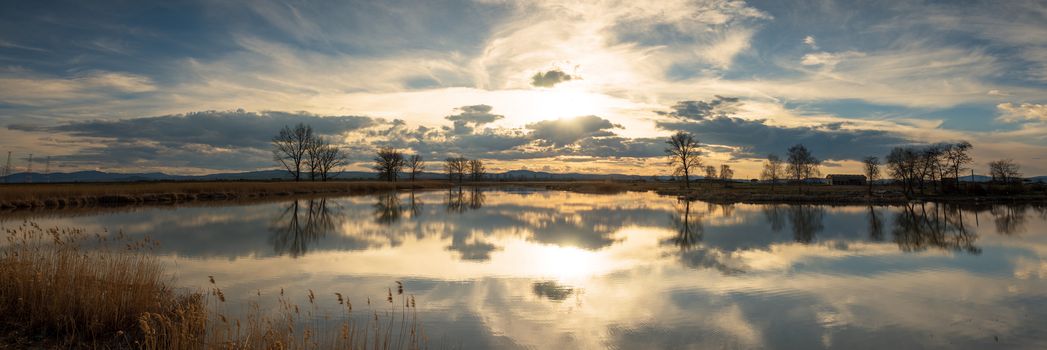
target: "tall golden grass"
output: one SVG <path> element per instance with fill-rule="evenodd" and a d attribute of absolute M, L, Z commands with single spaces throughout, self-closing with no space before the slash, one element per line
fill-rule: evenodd
<path fill-rule="evenodd" d="M 301 182 L 279 181 L 275 182 L 247 181 L 243 182 L 152 182 L 130 183 L 84 183 L 62 184 L 8 184 L 0 185 L 0 208 L 47 208 L 80 207 L 100 205 L 120 205 L 154 203 L 167 203 L 206 200 L 244 199 L 311 194 L 363 194 L 402 189 L 441 188 L 450 185 L 444 181 L 401 181 L 395 182 L 361 181 Z"/>
<path fill-rule="evenodd" d="M 313 290 L 308 291 L 308 305 L 302 306 L 292 303 L 282 290 L 276 298 L 276 310 L 262 305 L 265 297 L 259 292 L 256 300 L 245 300 L 248 312 L 233 318 L 228 311 L 230 307 L 222 289 L 211 279 L 212 288 L 205 292 L 178 291 L 170 286 L 164 267 L 148 250 L 158 243 L 147 239 L 134 241 L 124 238 L 122 234 L 89 234 L 79 229 L 44 229 L 32 222 L 24 222 L 17 227 L 5 228 L 6 238 L 0 249 L 0 347 L 191 349 L 225 348 L 230 349 L 417 349 L 426 347 L 427 342 L 416 313 L 414 297 L 405 293 L 401 284 L 395 295 L 390 288 L 385 303 L 370 303 L 354 312 L 352 302 L 337 292 L 328 296 L 327 301 L 338 305 L 338 312 L 323 311 Z"/>
<path fill-rule="evenodd" d="M 171 318 L 190 318 L 199 316 L 184 313 L 193 310 L 193 304 L 198 302 L 198 296 L 176 293 L 163 281 L 164 269 L 156 260 L 143 252 L 154 242 L 148 240 L 130 241 L 117 235 L 110 237 L 99 235 L 93 237 L 79 229 L 43 229 L 31 222 L 24 222 L 21 226 L 6 229 L 6 240 L 0 252 L 0 315 L 4 320 L 4 328 L 43 338 L 57 344 L 87 344 L 128 345 L 134 338 L 139 314 L 156 314 Z M 86 245 L 93 242 L 98 243 L 89 249 Z"/>

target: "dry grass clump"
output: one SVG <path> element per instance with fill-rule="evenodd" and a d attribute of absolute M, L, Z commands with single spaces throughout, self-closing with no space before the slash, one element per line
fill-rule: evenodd
<path fill-rule="evenodd" d="M 248 311 L 239 318 L 230 316 L 225 294 L 211 278 L 212 288 L 207 293 L 177 292 L 166 283 L 164 266 L 148 251 L 158 243 L 150 240 L 128 240 L 121 234 L 88 234 L 79 229 L 44 229 L 32 222 L 24 222 L 17 227 L 5 229 L 6 238 L 0 243 L 0 347 L 71 348 L 209 349 L 214 348 L 237 349 L 421 349 L 427 342 L 416 313 L 414 296 L 407 295 L 399 281 L 395 296 L 390 287 L 384 303 L 370 303 L 354 313 L 352 301 L 337 292 L 321 301 L 311 289 L 307 293 L 309 305 L 301 306 L 291 303 L 282 289 L 276 300 L 276 309 L 263 308 L 263 295 L 258 291 L 257 300 L 246 300 Z M 336 306 L 337 312 L 321 311 L 323 301 Z"/>
<path fill-rule="evenodd" d="M 114 237 L 92 236 L 79 229 L 43 229 L 34 223 L 24 222 L 21 226 L 6 229 L 6 238 L 0 250 L 0 314 L 3 330 L 22 334 L 27 340 L 38 339 L 53 346 L 133 346 L 140 315 L 156 315 L 172 319 L 199 320 L 203 315 L 199 295 L 185 295 L 176 293 L 163 281 L 164 267 L 143 250 L 156 243 L 148 240 L 130 241 L 118 234 Z M 200 329 L 183 329 L 185 335 L 197 333 Z M 186 326 L 194 323 L 180 322 Z"/>
<path fill-rule="evenodd" d="M 259 291 L 256 300 L 248 301 L 246 314 L 238 318 L 228 316 L 228 304 L 224 293 L 212 277 L 212 289 L 207 293 L 208 317 L 206 335 L 201 343 L 167 343 L 162 333 L 151 331 L 157 327 L 153 319 L 143 321 L 143 328 L 147 329 L 145 345 L 149 349 L 185 349 L 208 348 L 239 349 L 418 349 L 427 348 L 428 339 L 424 333 L 417 315 L 415 297 L 404 293 L 403 287 L 399 281 L 396 295 L 390 288 L 384 302 L 372 302 L 370 298 L 354 312 L 353 302 L 338 292 L 321 299 L 310 288 L 307 292 L 308 305 L 299 305 L 291 302 L 282 288 L 276 299 L 276 310 L 268 310 L 261 307 L 263 299 L 268 298 Z M 336 307 L 334 312 L 321 310 L 322 302 Z M 164 320 L 155 319 L 161 328 L 169 327 Z"/>
<path fill-rule="evenodd" d="M 252 181 L 230 182 L 150 182 L 128 183 L 81 183 L 59 184 L 0 184 L 0 208 L 53 208 L 80 207 L 100 205 L 127 205 L 153 203 L 170 203 L 203 200 L 218 200 L 260 198 L 309 194 L 360 194 L 411 188 L 441 188 L 449 185 L 444 181 L 390 182 L 368 181 L 332 181 L 328 182 Z"/>

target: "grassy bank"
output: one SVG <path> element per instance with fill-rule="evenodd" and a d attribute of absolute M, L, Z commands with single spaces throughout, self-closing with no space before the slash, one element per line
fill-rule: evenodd
<path fill-rule="evenodd" d="M 319 182 L 161 182 L 115 183 L 37 184 L 20 184 L 0 185 L 0 209 L 38 209 L 167 204 L 201 201 L 255 201 L 292 196 L 365 194 L 406 189 L 438 189 L 457 185 L 440 179 L 413 182 L 345 181 Z M 463 186 L 502 187 L 521 187 L 589 193 L 619 193 L 627 191 L 654 191 L 661 194 L 715 202 L 729 202 L 762 203 L 785 202 L 823 204 L 897 204 L 912 200 L 1005 202 L 1018 201 L 1047 201 L 1047 194 L 1042 186 L 1027 186 L 1020 192 L 989 192 L 976 195 L 964 194 L 940 195 L 929 192 L 925 195 L 907 197 L 899 186 L 875 186 L 871 194 L 865 186 L 805 185 L 802 190 L 794 185 L 780 185 L 773 187 L 767 184 L 745 183 L 733 183 L 729 186 L 714 182 L 694 182 L 688 189 L 675 182 L 634 181 L 483 181 L 479 182 L 464 182 Z"/>
<path fill-rule="evenodd" d="M 125 240 L 120 235 L 90 234 L 78 229 L 43 229 L 29 221 L 17 227 L 5 229 L 5 240 L 0 247 L 0 348 L 129 348 L 152 349 L 310 349 L 333 348 L 358 349 L 413 349 L 425 347 L 426 339 L 417 319 L 414 298 L 398 288 L 395 296 L 391 287 L 385 302 L 361 307 L 363 323 L 352 317 L 352 302 L 337 293 L 329 294 L 330 303 L 337 301 L 340 311 L 333 315 L 320 311 L 318 299 L 311 289 L 307 292 L 309 305 L 292 304 L 282 290 L 275 300 L 278 310 L 261 309 L 261 300 L 248 301 L 250 312 L 238 318 L 229 315 L 225 294 L 212 278 L 212 289 L 205 292 L 180 291 L 170 286 L 164 266 L 147 252 L 156 242 Z M 236 309 L 243 309 L 242 303 L 227 301 Z"/>
<path fill-rule="evenodd" d="M 368 181 L 332 181 L 330 182 L 150 182 L 128 183 L 81 183 L 59 184 L 12 184 L 0 185 L 0 209 L 29 208 L 56 208 L 129 205 L 160 203 L 176 203 L 183 202 L 267 198 L 314 194 L 363 194 L 402 189 L 444 188 L 449 185 L 444 181 L 390 182 Z"/>

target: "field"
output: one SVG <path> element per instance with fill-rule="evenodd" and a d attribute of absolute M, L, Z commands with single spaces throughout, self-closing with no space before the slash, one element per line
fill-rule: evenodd
<path fill-rule="evenodd" d="M 401 189 L 443 188 L 449 185 L 444 181 L 392 182 L 364 181 L 300 182 L 245 182 L 147 182 L 125 183 L 80 183 L 58 184 L 12 184 L 0 185 L 0 209 L 27 208 L 55 208 L 128 205 L 218 200 L 246 199 L 316 194 L 362 194 Z"/>
<path fill-rule="evenodd" d="M 448 188 L 458 184 L 438 180 L 387 182 L 373 181 L 283 182 L 158 182 L 47 184 L 14 184 L 0 185 L 0 209 L 82 208 L 87 207 L 168 204 L 201 201 L 256 200 L 293 196 L 337 194 L 365 194 L 395 190 Z M 479 181 L 460 184 L 464 186 L 497 187 L 522 187 L 590 193 L 615 193 L 629 191 L 654 191 L 661 194 L 715 202 L 736 202 L 759 203 L 773 202 L 838 203 L 902 203 L 914 199 L 940 201 L 1047 201 L 1047 193 L 1042 186 L 1026 186 L 1020 191 L 988 190 L 978 194 L 946 195 L 929 194 L 918 196 L 906 197 L 899 186 L 874 186 L 871 193 L 863 186 L 804 185 L 802 189 L 794 185 L 777 185 L 737 182 L 726 185 L 716 182 L 693 182 L 688 189 L 676 182 L 634 181 Z"/>

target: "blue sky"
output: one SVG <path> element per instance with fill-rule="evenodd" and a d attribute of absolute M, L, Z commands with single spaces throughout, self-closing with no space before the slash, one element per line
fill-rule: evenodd
<path fill-rule="evenodd" d="M 266 143 L 280 125 L 302 121 L 323 127 L 322 134 L 351 151 L 354 169 L 364 169 L 374 147 L 393 146 L 434 159 L 460 155 L 490 160 L 493 171 L 520 168 L 588 172 L 666 173 L 663 138 L 678 130 L 688 130 L 708 145 L 705 163 L 730 163 L 740 177 L 755 177 L 760 158 L 802 141 L 837 171 L 857 171 L 856 160 L 901 145 L 969 139 L 975 146 L 975 171 L 981 173 L 990 160 L 1013 157 L 1028 175 L 1047 174 L 1047 8 L 1044 1 L 788 1 L 661 1 L 651 4 L 626 1 L 214 1 L 167 2 L 129 1 L 13 1 L 0 4 L 0 149 L 15 153 L 16 163 L 30 155 L 51 157 L 56 170 L 160 171 L 190 173 L 274 168 Z M 673 107 L 694 106 L 713 102 L 712 109 L 675 111 Z"/>

